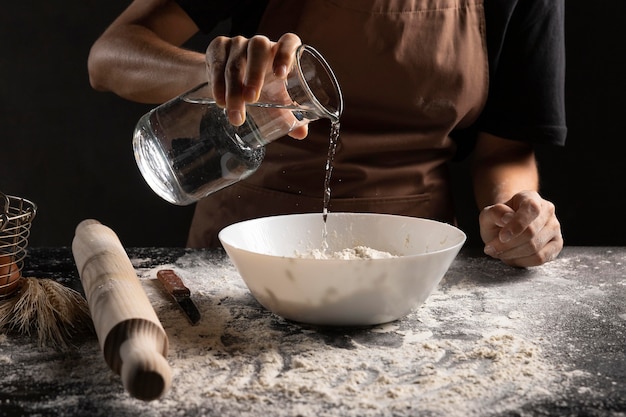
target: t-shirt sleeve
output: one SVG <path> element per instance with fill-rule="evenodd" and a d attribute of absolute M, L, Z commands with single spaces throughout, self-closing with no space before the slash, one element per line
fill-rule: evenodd
<path fill-rule="evenodd" d="M 191 18 L 196 24 L 201 32 L 208 34 L 212 32 L 215 27 L 223 21 L 230 20 L 231 28 L 231 35 L 242 35 L 250 37 L 255 34 L 258 23 L 267 4 L 267 0 L 175 0 L 179 5 Z"/>
<path fill-rule="evenodd" d="M 565 73 L 564 18 L 564 0 L 537 0 L 501 1 L 499 10 L 498 1 L 492 0 L 491 9 L 486 4 L 487 44 L 490 51 L 490 86 L 486 105 L 475 126 L 476 130 L 483 131 L 509 139 L 545 144 L 564 145 L 566 137 L 566 125 L 564 95 Z M 504 14 L 505 3 L 512 7 Z"/>
<path fill-rule="evenodd" d="M 239 1 L 234 0 L 230 1 L 187 0 L 176 0 L 176 2 L 191 18 L 197 25 L 201 32 L 206 33 L 210 33 L 220 22 L 229 19 L 234 9 L 239 5 Z"/>

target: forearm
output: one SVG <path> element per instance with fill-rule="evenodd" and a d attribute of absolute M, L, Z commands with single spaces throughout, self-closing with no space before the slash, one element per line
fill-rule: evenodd
<path fill-rule="evenodd" d="M 513 266 L 524 267 L 540 265 L 555 258 L 563 247 L 563 242 L 559 222 L 556 216 L 554 204 L 538 195 L 539 178 L 537 166 L 532 145 L 483 134 L 478 139 L 473 167 L 473 175 L 476 199 L 480 209 L 479 221 L 481 238 L 485 244 L 485 253 Z"/>
<path fill-rule="evenodd" d="M 93 88 L 102 91 L 109 91 L 130 100 L 147 103 L 161 103 L 207 80 L 206 67 L 204 54 L 183 49 L 179 46 L 197 31 L 194 23 L 174 3 L 160 0 L 136 0 L 129 7 L 102 35 L 92 46 L 88 60 L 90 82 Z"/>
<path fill-rule="evenodd" d="M 534 152 L 532 146 L 522 143 L 504 140 L 491 135 L 481 134 L 476 149 L 472 164 L 472 171 L 474 191 L 477 204 L 480 210 L 490 205 L 508 201 L 511 197 L 521 191 L 538 191 L 539 183 L 539 176 Z"/>
<path fill-rule="evenodd" d="M 89 74 L 92 87 L 100 91 L 109 91 L 129 100 L 147 103 L 161 103 L 207 80 L 204 55 L 176 47 L 163 41 L 141 26 L 124 27 L 124 37 L 117 36 L 114 29 L 102 37 L 94 44 L 89 57 Z"/>

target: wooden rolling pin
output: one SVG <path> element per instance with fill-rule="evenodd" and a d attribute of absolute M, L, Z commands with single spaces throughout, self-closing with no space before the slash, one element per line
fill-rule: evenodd
<path fill-rule="evenodd" d="M 111 229 L 95 220 L 84 220 L 77 226 L 72 245 L 72 250 L 84 290 L 96 332 L 106 363 L 116 374 L 120 375 L 125 389 L 136 398 L 148 401 L 161 397 L 169 388 L 171 381 L 171 369 L 166 359 L 168 347 L 167 336 L 152 306 L 118 237 Z"/>

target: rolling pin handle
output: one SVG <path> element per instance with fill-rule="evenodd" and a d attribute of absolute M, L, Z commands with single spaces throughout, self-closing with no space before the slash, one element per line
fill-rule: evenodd
<path fill-rule="evenodd" d="M 122 363 L 120 375 L 125 389 L 134 397 L 146 401 L 150 401 L 161 397 L 169 388 L 172 378 L 171 369 L 167 361 L 157 349 L 154 341 L 144 335 L 139 335 L 125 340 L 120 347 L 120 356 Z"/>

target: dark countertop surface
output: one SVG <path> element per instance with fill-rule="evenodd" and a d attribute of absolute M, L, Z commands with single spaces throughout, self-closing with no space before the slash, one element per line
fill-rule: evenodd
<path fill-rule="evenodd" d="M 119 377 L 106 366 L 95 334 L 77 336 L 70 348 L 62 350 L 38 346 L 31 336 L 0 333 L 0 416 L 138 416 L 415 416 L 626 416 L 626 248 L 602 247 L 567 247 L 556 261 L 538 268 L 514 269 L 466 248 L 460 253 L 439 286 L 426 303 L 400 321 L 368 328 L 323 328 L 289 322 L 266 311 L 251 296 L 233 266 L 222 251 L 157 248 L 130 248 L 126 250 L 170 340 L 168 359 L 173 371 L 173 385 L 161 399 L 149 402 L 134 399 L 125 392 Z M 70 248 L 30 248 L 23 276 L 52 279 L 82 292 Z M 182 276 L 203 316 L 198 326 L 191 326 L 154 279 L 157 269 L 174 268 Z"/>

